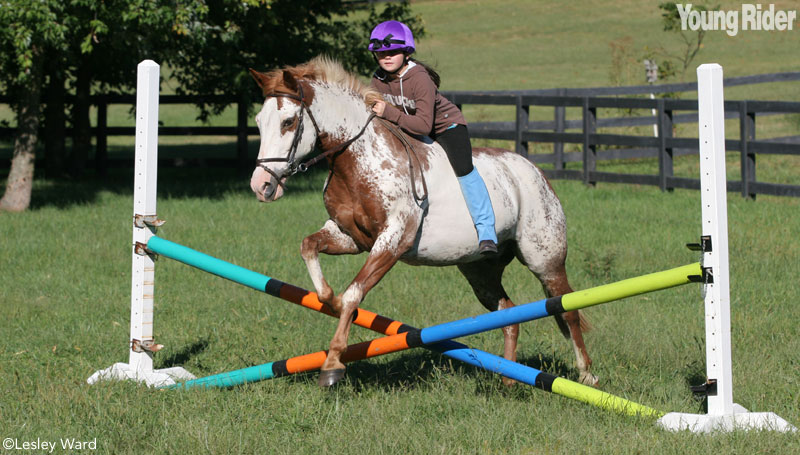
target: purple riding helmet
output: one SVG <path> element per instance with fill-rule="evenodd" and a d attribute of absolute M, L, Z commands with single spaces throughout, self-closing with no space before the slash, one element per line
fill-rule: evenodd
<path fill-rule="evenodd" d="M 372 31 L 368 48 L 371 52 L 386 51 L 400 49 L 411 55 L 415 50 L 415 45 L 412 31 L 404 23 L 397 21 L 386 21 L 377 25 Z"/>

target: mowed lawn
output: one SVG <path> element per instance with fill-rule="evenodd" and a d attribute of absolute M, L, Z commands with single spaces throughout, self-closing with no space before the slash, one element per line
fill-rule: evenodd
<path fill-rule="evenodd" d="M 38 190 L 52 198 L 22 216 L 2 215 L 0 266 L 3 270 L 0 372 L 3 435 L 21 439 L 96 438 L 104 453 L 164 453 L 275 452 L 280 453 L 345 452 L 536 453 L 577 451 L 627 453 L 647 449 L 664 453 L 789 451 L 799 449 L 796 436 L 763 433 L 703 436 L 667 433 L 654 427 L 653 420 L 620 416 L 523 385 L 506 390 L 498 377 L 419 349 L 350 365 L 345 383 L 332 392 L 319 391 L 314 373 L 224 390 L 162 393 L 131 383 L 85 384 L 92 371 L 127 359 L 129 308 L 130 190 L 122 184 L 71 187 L 39 185 Z M 796 285 L 799 246 L 792 234 L 800 229 L 797 200 L 763 197 L 749 202 L 734 195 L 730 201 L 731 291 L 735 400 L 753 411 L 773 411 L 792 422 L 799 422 Z M 336 324 L 334 320 L 162 258 L 157 261 L 155 334 L 157 342 L 167 346 L 156 357 L 159 367 L 183 365 L 198 377 L 325 349 Z M 161 174 L 159 216 L 167 220 L 159 235 L 306 289 L 312 287 L 299 254 L 299 242 L 325 222 L 320 193 L 324 173 L 295 178 L 285 199 L 271 205 L 258 204 L 240 177 L 189 170 L 190 182 L 168 169 Z M 687 387 L 704 381 L 704 318 L 700 285 L 689 285 L 585 310 L 595 329 L 585 337 L 603 390 L 667 411 L 703 412 L 703 403 L 693 399 Z M 698 191 L 659 192 L 656 188 L 612 185 L 589 189 L 576 182 L 554 182 L 570 221 L 568 270 L 573 287 L 581 289 L 693 262 L 699 257 L 683 246 L 700 236 Z M 368 295 L 363 307 L 420 327 L 484 312 L 455 268 L 416 268 L 400 264 Z M 518 358 L 524 363 L 573 380 L 577 378 L 572 349 L 550 320 L 523 324 Z M 507 291 L 518 304 L 542 298 L 541 287 L 524 267 L 514 262 L 505 275 Z M 336 290 L 343 289 L 364 261 L 362 256 L 324 257 L 323 269 Z M 493 331 L 464 339 L 470 347 L 501 353 L 502 334 Z M 375 334 L 354 327 L 351 342 L 370 340 Z"/>
<path fill-rule="evenodd" d="M 151 390 L 132 383 L 85 384 L 95 370 L 128 360 L 132 170 L 122 169 L 103 180 L 68 181 L 36 180 L 32 210 L 22 214 L 0 214 L 0 334 L 0 436 L 17 442 L 54 441 L 62 454 L 61 439 L 96 441 L 96 453 L 630 453 L 791 453 L 800 451 L 798 436 L 766 432 L 711 435 L 671 434 L 657 428 L 652 419 L 621 416 L 524 385 L 506 389 L 499 377 L 420 349 L 351 364 L 345 382 L 332 391 L 319 390 L 314 373 L 222 390 L 180 392 Z M 637 48 L 678 39 L 660 30 L 657 2 L 618 1 L 609 2 L 435 1 L 414 3 L 430 34 L 420 41 L 420 56 L 441 69 L 445 89 L 486 90 L 609 85 L 610 42 L 630 35 Z M 730 193 L 729 197 L 734 400 L 752 411 L 773 411 L 797 426 L 800 422 L 800 343 L 797 336 L 800 199 L 759 196 L 754 202 Z M 334 320 L 163 258 L 156 265 L 155 340 L 167 347 L 155 356 L 157 367 L 182 365 L 198 377 L 325 349 L 336 326 Z M 274 204 L 257 204 L 245 177 L 224 169 L 161 168 L 158 213 L 168 223 L 158 231 L 163 237 L 309 290 L 312 286 L 299 253 L 300 242 L 327 220 L 320 193 L 325 175 L 320 169 L 291 179 L 286 198 Z M 704 413 L 704 403 L 693 398 L 688 388 L 705 380 L 704 321 L 701 286 L 692 284 L 585 310 L 594 328 L 585 338 L 602 390 L 666 411 Z M 570 248 L 567 266 L 573 288 L 582 289 L 694 262 L 699 256 L 684 247 L 700 237 L 700 193 L 686 190 L 663 193 L 654 187 L 602 184 L 590 189 L 577 182 L 555 181 L 553 185 L 566 210 Z M 366 297 L 363 307 L 419 328 L 484 312 L 457 269 L 399 265 Z M 700 60 L 721 62 L 728 76 L 796 70 L 797 33 L 710 34 Z M 527 365 L 573 380 L 578 379 L 572 349 L 550 319 L 522 324 L 518 359 Z M 506 270 L 505 288 L 518 305 L 544 297 L 539 283 L 516 261 Z M 322 257 L 323 272 L 337 291 L 342 291 L 358 271 L 366 256 Z M 174 146 L 176 139 L 162 140 L 161 155 L 172 156 L 202 147 L 205 154 L 234 153 L 230 138 L 197 138 Z M 797 83 L 734 89 L 729 97 L 800 101 Z M 459 340 L 477 349 L 500 354 L 503 336 L 497 330 Z M 162 109 L 162 118 L 167 126 L 190 124 L 195 114 Z M 785 183 L 798 183 L 795 161 L 783 163 Z M 377 335 L 357 327 L 352 329 L 350 342 L 370 340 Z M 132 148 L 126 138 L 116 139 L 114 153 L 129 154 Z M 126 109 L 120 109 L 115 124 L 130 124 Z M 776 133 L 791 135 L 791 120 Z M 682 172 L 695 172 L 696 166 L 686 162 Z M 775 8 L 792 8 L 793 2 L 782 1 Z"/>

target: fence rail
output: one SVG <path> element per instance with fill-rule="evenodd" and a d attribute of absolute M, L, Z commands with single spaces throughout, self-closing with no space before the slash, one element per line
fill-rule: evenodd
<path fill-rule="evenodd" d="M 461 107 L 466 104 L 516 106 L 516 121 L 470 124 L 470 137 L 513 141 L 517 152 L 526 156 L 535 163 L 551 163 L 555 169 L 543 171 L 549 178 L 582 180 L 586 184 L 594 185 L 598 182 L 629 183 L 655 185 L 666 191 L 676 188 L 699 188 L 699 179 L 676 178 L 673 173 L 673 160 L 675 156 L 698 153 L 698 139 L 672 137 L 676 117 L 682 122 L 697 122 L 697 102 L 693 100 L 616 98 L 587 96 L 566 96 L 463 92 L 446 94 L 450 100 Z M 760 101 L 725 101 L 726 118 L 739 118 L 739 140 L 726 140 L 726 150 L 740 152 L 740 181 L 728 181 L 728 190 L 740 192 L 744 197 L 754 198 L 758 194 L 764 194 L 800 197 L 800 186 L 756 181 L 756 154 L 800 155 L 800 136 L 756 140 L 756 116 L 800 113 L 800 102 Z M 649 109 L 657 114 L 648 118 L 637 117 L 633 123 L 617 117 L 606 122 L 605 126 L 622 126 L 652 124 L 657 126 L 657 136 L 640 136 L 597 133 L 598 128 L 605 123 L 597 117 L 597 110 L 603 108 L 632 109 Z M 598 172 L 596 166 L 598 160 L 657 157 L 659 164 L 659 175 L 626 174 Z M 550 122 L 530 122 L 530 108 L 537 107 L 554 107 L 554 120 Z M 528 146 L 530 142 L 553 143 L 553 154 L 529 154 Z M 567 123 L 564 110 L 568 107 L 581 108 L 581 120 Z M 564 153 L 564 143 L 582 144 L 582 152 Z M 582 161 L 583 170 L 568 170 L 564 168 L 565 162 Z M 611 150 L 598 150 L 598 146 L 625 147 Z M 675 111 L 694 111 L 694 113 L 676 116 Z M 577 128 L 581 132 L 566 132 Z"/>
<path fill-rule="evenodd" d="M 514 106 L 516 115 L 514 122 L 483 122 L 469 124 L 472 138 L 508 140 L 514 142 L 516 151 L 536 163 L 550 163 L 554 168 L 543 170 L 549 178 L 580 180 L 589 185 L 605 182 L 655 185 L 666 191 L 676 188 L 700 189 L 699 179 L 675 177 L 673 173 L 673 159 L 677 156 L 698 153 L 697 139 L 672 137 L 674 124 L 697 122 L 697 102 L 693 100 L 622 98 L 616 96 L 696 91 L 696 83 L 609 87 L 515 91 L 443 92 L 456 105 L 485 105 Z M 756 140 L 756 117 L 800 112 L 800 102 L 758 101 L 725 101 L 725 118 L 739 118 L 740 134 L 739 140 L 726 140 L 727 150 L 740 152 L 740 181 L 728 181 L 728 190 L 739 192 L 746 198 L 764 194 L 800 197 L 800 186 L 756 181 L 756 154 L 800 155 L 800 136 Z M 237 105 L 237 121 L 235 126 L 207 126 L 159 127 L 159 134 L 166 136 L 236 136 L 236 158 L 223 163 L 245 168 L 251 164 L 248 155 L 248 136 L 258 135 L 258 128 L 248 126 L 248 110 L 252 102 L 226 95 L 188 96 L 184 95 L 161 95 L 160 104 L 196 104 L 204 101 Z M 131 160 L 115 160 L 114 164 L 108 160 L 107 136 L 134 136 L 134 127 L 107 126 L 108 106 L 114 104 L 135 105 L 135 95 L 94 95 L 90 102 L 97 107 L 96 127 L 90 129 L 96 138 L 95 165 L 100 173 L 113 164 L 130 165 Z M 659 175 L 609 173 L 597 171 L 597 161 L 657 157 L 659 165 Z M 725 87 L 770 82 L 800 81 L 800 72 L 766 74 L 725 79 Z M 656 125 L 656 136 L 641 136 L 599 133 L 598 128 Z M 629 109 L 650 109 L 656 115 L 635 117 L 598 118 L 597 111 L 606 108 Z M 553 107 L 553 120 L 535 121 L 531 119 L 531 107 Z M 553 154 L 529 154 L 528 145 L 535 142 L 553 144 Z M 580 119 L 566 120 L 566 108 L 581 109 Z M 564 152 L 564 144 L 581 144 L 581 152 Z M 0 128 L 0 139 L 12 137 L 15 128 Z M 565 162 L 582 162 L 582 170 L 565 169 Z M 8 103 L 10 98 L 0 96 L 0 103 Z"/>

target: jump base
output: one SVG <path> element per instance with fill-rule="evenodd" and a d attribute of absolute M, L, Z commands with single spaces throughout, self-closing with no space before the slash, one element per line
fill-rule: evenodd
<path fill-rule="evenodd" d="M 180 381 L 195 379 L 197 378 L 182 367 L 174 367 L 162 369 L 146 371 L 138 371 L 129 364 L 120 362 L 115 364 L 108 368 L 102 370 L 98 370 L 87 379 L 88 384 L 94 384 L 103 380 L 131 380 L 144 383 L 149 387 L 159 387 L 173 385 Z"/>
<path fill-rule="evenodd" d="M 771 412 L 751 412 L 734 402 L 734 414 L 720 415 L 677 413 L 667 413 L 658 420 L 657 424 L 662 428 L 674 432 L 687 430 L 696 433 L 729 432 L 739 430 L 745 431 L 752 430 L 774 431 L 781 432 L 797 432 L 798 429 L 776 414 Z"/>

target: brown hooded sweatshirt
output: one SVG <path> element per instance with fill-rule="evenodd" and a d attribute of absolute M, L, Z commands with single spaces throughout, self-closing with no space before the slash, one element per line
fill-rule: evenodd
<path fill-rule="evenodd" d="M 387 120 L 397 124 L 409 133 L 416 135 L 434 136 L 443 132 L 455 124 L 466 125 L 466 121 L 458 108 L 441 94 L 425 69 L 420 65 L 409 61 L 408 67 L 403 73 L 390 78 L 380 69 L 374 73 L 371 82 L 371 86 L 382 93 L 387 103 L 383 116 Z"/>

